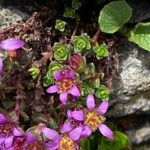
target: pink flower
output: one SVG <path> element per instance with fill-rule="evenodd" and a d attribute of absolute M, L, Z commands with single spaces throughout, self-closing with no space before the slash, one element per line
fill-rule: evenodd
<path fill-rule="evenodd" d="M 14 38 L 10 38 L 5 40 L 4 40 L 0 42 L 0 49 L 9 50 L 7 51 L 11 50 L 15 50 L 23 47 L 24 46 L 24 42 L 18 39 Z"/>
<path fill-rule="evenodd" d="M 0 49 L 7 50 L 7 51 L 14 50 L 18 49 L 24 46 L 24 42 L 18 39 L 14 38 L 11 38 L 4 40 L 0 42 Z M 0 75 L 2 73 L 3 65 L 3 59 L 1 53 L 0 55 Z"/>
<path fill-rule="evenodd" d="M 0 148 L 3 149 L 7 149 L 12 147 L 13 145 L 13 143 L 17 137 L 20 137 L 24 135 L 23 130 L 22 132 L 21 128 L 18 127 L 5 116 L 2 114 L 0 114 Z"/>
<path fill-rule="evenodd" d="M 78 110 L 70 111 L 69 114 L 69 118 L 73 118 L 74 120 L 81 121 L 80 130 L 82 127 L 82 130 L 78 136 L 81 137 L 86 137 L 88 136 L 98 128 L 102 135 L 110 139 L 113 139 L 114 136 L 112 131 L 104 124 L 105 119 L 104 115 L 106 112 L 108 108 L 109 103 L 107 102 L 109 101 L 104 101 L 98 106 L 100 107 L 96 107 L 94 97 L 92 94 L 89 94 L 87 98 L 87 108 L 83 110 Z M 66 122 L 65 126 L 64 124 L 63 127 L 65 129 L 72 130 L 71 126 L 72 128 L 72 126 L 71 122 Z M 74 132 L 72 131 L 69 133 Z"/>
<path fill-rule="evenodd" d="M 54 74 L 55 81 L 55 85 L 50 86 L 47 90 L 46 89 L 47 93 L 60 93 L 60 97 L 59 95 L 60 100 L 63 104 L 67 104 L 68 94 L 70 94 L 75 97 L 79 97 L 80 96 L 80 92 L 78 88 L 75 83 L 75 72 L 72 70 L 68 69 L 64 69 L 61 71 L 55 71 Z"/>

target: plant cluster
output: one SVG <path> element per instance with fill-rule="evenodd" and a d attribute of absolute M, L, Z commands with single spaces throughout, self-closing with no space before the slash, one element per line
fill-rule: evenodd
<path fill-rule="evenodd" d="M 25 129 L 21 126 L 19 126 L 18 120 L 16 121 L 14 112 L 8 113 L 4 112 L 0 113 L 0 149 L 5 150 L 15 150 L 19 149 L 24 150 L 75 150 L 82 149 L 89 150 L 94 140 L 98 142 L 98 149 L 109 150 L 107 149 L 117 150 L 125 148 L 128 144 L 128 139 L 124 134 L 118 131 L 113 131 L 107 126 L 112 126 L 111 123 L 107 122 L 105 114 L 108 111 L 110 91 L 105 84 L 104 80 L 105 76 L 104 72 L 101 72 L 97 64 L 107 58 L 110 54 L 111 50 L 106 40 L 96 41 L 87 33 L 81 32 L 81 34 L 76 33 L 76 32 L 71 35 L 66 36 L 66 29 L 67 21 L 63 18 L 75 19 L 79 21 L 78 11 L 82 6 L 82 2 L 76 0 L 72 0 L 70 7 L 66 7 L 62 19 L 56 19 L 54 28 L 59 31 L 60 35 L 62 36 L 59 41 L 54 41 L 50 51 L 51 55 L 50 62 L 45 69 L 44 74 L 38 65 L 34 65 L 27 71 L 33 81 L 37 80 L 40 75 L 45 94 L 49 99 L 51 104 L 49 109 L 48 116 L 42 118 L 44 121 Z M 98 22 L 101 33 L 103 32 L 107 34 L 119 33 L 124 36 L 128 37 L 129 40 L 139 45 L 140 47 L 150 51 L 150 46 L 149 42 L 150 34 L 150 22 L 142 23 L 138 23 L 134 28 L 128 28 L 127 23 L 130 19 L 132 15 L 132 9 L 125 0 L 119 0 L 117 1 L 113 1 L 103 7 L 98 18 Z M 4 63 L 9 53 L 12 52 L 16 53 L 18 49 L 24 49 L 24 43 L 22 40 L 15 38 L 9 38 L 0 42 L 0 76 L 3 78 Z M 105 137 L 100 136 L 99 132 L 104 136 Z M 96 1 L 100 4 L 99 0 Z M 14 62 L 11 60 L 7 60 L 9 61 Z"/>

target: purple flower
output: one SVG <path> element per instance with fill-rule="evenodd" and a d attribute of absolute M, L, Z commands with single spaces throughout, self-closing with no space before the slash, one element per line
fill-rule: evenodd
<path fill-rule="evenodd" d="M 7 51 L 11 50 L 15 50 L 23 47 L 24 46 L 24 42 L 18 39 L 14 38 L 10 38 L 5 40 L 4 40 L 0 42 L 0 49 L 9 50 Z"/>
<path fill-rule="evenodd" d="M 3 49 L 9 51 L 18 49 L 24 46 L 24 42 L 18 39 L 14 38 L 10 38 L 5 40 L 4 40 L 0 42 L 0 49 Z M 0 75 L 2 73 L 3 65 L 3 58 L 1 57 L 3 57 L 1 53 L 0 55 Z"/>
<path fill-rule="evenodd" d="M 87 126 L 85 126 L 83 125 L 84 117 L 84 112 L 81 110 L 73 110 L 75 111 L 68 110 L 67 114 L 68 118 L 64 123 L 61 128 L 61 132 L 64 133 L 70 134 L 69 135 L 69 136 L 74 138 L 74 140 L 78 140 L 82 138 L 88 137 L 91 133 L 91 129 Z"/>
<path fill-rule="evenodd" d="M 100 104 L 98 108 L 96 107 L 94 97 L 92 94 L 89 94 L 87 98 L 87 108 L 82 111 L 83 110 L 73 111 L 69 112 L 69 116 L 70 118 L 74 118 L 76 120 L 82 120 L 82 122 L 83 126 L 81 126 L 84 131 L 84 132 L 82 131 L 80 136 L 83 137 L 83 136 L 87 137 L 89 135 L 98 128 L 99 130 L 103 135 L 104 136 L 110 139 L 113 139 L 113 132 L 104 124 L 103 123 L 105 120 L 104 114 L 105 114 L 108 108 L 109 103 L 107 102 L 109 101 L 104 101 Z M 68 130 L 71 125 L 68 123 L 66 126 L 68 125 Z M 84 125 L 84 129 L 83 127 Z"/>
<path fill-rule="evenodd" d="M 45 127 L 44 126 L 42 130 L 44 137 L 45 137 L 50 140 L 45 144 L 47 149 L 48 150 L 67 150 L 65 149 L 70 150 L 78 150 L 79 148 L 76 142 L 75 143 L 76 139 L 76 135 L 72 135 L 70 136 L 67 134 L 63 134 L 59 135 L 58 132 L 52 129 Z"/>
<path fill-rule="evenodd" d="M 3 60 L 0 56 L 0 75 L 2 73 L 3 67 Z"/>
<path fill-rule="evenodd" d="M 27 132 L 26 135 L 26 140 L 24 145 L 24 149 L 22 150 L 45 150 L 46 148 L 46 146 L 44 142 L 39 140 L 36 136 L 29 132 Z"/>
<path fill-rule="evenodd" d="M 80 92 L 77 86 L 76 87 L 75 78 L 75 73 L 74 71 L 67 68 L 68 69 L 64 69 L 61 71 L 55 71 L 54 73 L 54 77 L 56 81 L 55 80 L 55 85 L 50 86 L 47 90 L 47 93 L 56 93 L 54 92 L 60 93 L 60 97 L 59 95 L 60 101 L 64 104 L 68 103 L 67 102 L 68 93 L 69 94 L 70 94 L 75 97 L 79 97 L 80 96 Z"/>
<path fill-rule="evenodd" d="M 12 147 L 13 145 L 13 141 L 14 143 L 15 138 L 23 136 L 23 131 L 13 123 L 5 116 L 2 114 L 0 114 L 0 145 L 1 149 L 5 149 L 5 150 Z"/>

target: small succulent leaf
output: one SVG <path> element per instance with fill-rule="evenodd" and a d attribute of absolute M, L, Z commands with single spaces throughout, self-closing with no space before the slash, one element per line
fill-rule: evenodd
<path fill-rule="evenodd" d="M 95 94 L 97 98 L 99 98 L 103 100 L 109 100 L 109 98 L 110 92 L 106 86 L 102 85 L 97 89 L 97 90 Z"/>
<path fill-rule="evenodd" d="M 55 71 L 57 70 L 61 70 L 63 67 L 61 64 L 55 61 L 52 61 L 49 66 L 48 69 L 48 74 L 49 76 L 53 76 Z"/>
<path fill-rule="evenodd" d="M 33 67 L 28 70 L 28 71 L 32 78 L 32 79 L 36 79 L 40 73 L 40 72 L 39 68 L 35 67 Z"/>
<path fill-rule="evenodd" d="M 81 94 L 82 96 L 86 96 L 91 93 L 94 93 L 94 89 L 87 84 L 83 84 L 81 90 Z"/>
<path fill-rule="evenodd" d="M 72 0 L 72 9 L 73 7 L 76 11 L 77 10 L 81 7 L 82 3 L 78 0 Z"/>
<path fill-rule="evenodd" d="M 66 22 L 59 19 L 57 19 L 55 25 L 55 29 L 56 29 L 62 32 L 65 30 L 65 27 L 67 23 Z"/>
<path fill-rule="evenodd" d="M 132 9 L 125 0 L 120 0 L 116 1 L 113 1 L 106 5 L 104 7 L 100 12 L 99 19 L 98 18 L 99 26 L 102 32 L 109 33 L 111 34 L 117 32 L 121 27 L 122 29 L 123 25 L 129 21 L 132 15 Z"/>
<path fill-rule="evenodd" d="M 68 57 L 71 51 L 70 47 L 68 47 L 70 46 L 65 44 L 59 43 L 54 43 L 54 46 L 52 48 L 54 52 L 54 58 L 59 61 L 60 60 L 66 60 Z"/>
<path fill-rule="evenodd" d="M 44 77 L 43 80 L 43 86 L 46 87 L 47 87 L 53 84 L 54 82 L 54 78 L 47 73 Z"/>
<path fill-rule="evenodd" d="M 100 45 L 96 45 L 93 49 L 94 53 L 95 53 L 98 60 L 108 56 L 109 54 L 107 45 L 104 43 Z"/>
<path fill-rule="evenodd" d="M 74 51 L 76 52 L 80 52 L 89 50 L 91 47 L 91 43 L 90 38 L 87 34 L 83 33 L 85 34 L 81 34 L 80 36 L 74 36 L 72 40 L 72 42 L 74 46 Z"/>
<path fill-rule="evenodd" d="M 66 6 L 65 11 L 63 15 L 64 17 L 74 19 L 75 17 L 75 9 L 68 7 L 67 8 Z"/>
<path fill-rule="evenodd" d="M 150 51 L 150 22 L 146 22 L 148 23 L 138 23 L 133 30 L 130 31 L 129 37 L 128 37 L 130 41 L 135 43 L 140 47 L 146 50 Z"/>

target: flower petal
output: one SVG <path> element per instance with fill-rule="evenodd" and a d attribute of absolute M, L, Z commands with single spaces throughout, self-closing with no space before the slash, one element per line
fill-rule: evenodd
<path fill-rule="evenodd" d="M 67 92 L 60 93 L 60 97 L 59 95 L 60 101 L 64 104 L 66 104 L 67 100 L 67 98 L 68 92 Z"/>
<path fill-rule="evenodd" d="M 70 121 L 67 120 L 67 122 L 66 120 L 61 129 L 61 133 L 62 131 L 63 133 L 71 131 L 73 128 L 70 122 Z"/>
<path fill-rule="evenodd" d="M 50 140 L 54 140 L 54 139 L 59 137 L 59 136 L 58 132 L 52 129 L 45 127 L 43 127 L 42 131 L 44 136 L 50 139 Z"/>
<path fill-rule="evenodd" d="M 91 128 L 88 126 L 84 126 L 82 132 L 81 136 L 84 138 L 89 136 L 92 132 Z"/>
<path fill-rule="evenodd" d="M 61 71 L 56 70 L 54 73 L 54 79 L 57 80 L 62 80 L 63 76 L 62 78 Z"/>
<path fill-rule="evenodd" d="M 14 137 L 13 135 L 10 136 L 5 138 L 5 142 L 3 143 L 5 143 L 5 147 L 8 148 L 10 148 L 12 146 Z"/>
<path fill-rule="evenodd" d="M 92 110 L 93 109 L 95 108 L 95 102 L 93 94 L 89 94 L 87 98 L 87 105 L 88 109 Z"/>
<path fill-rule="evenodd" d="M 6 50 L 15 50 L 20 48 L 24 46 L 24 42 L 18 39 L 14 38 L 10 38 L 5 40 L 4 40 L 0 42 L 0 48 Z"/>
<path fill-rule="evenodd" d="M 80 92 L 78 88 L 76 88 L 78 87 L 74 85 L 68 92 L 73 95 L 73 96 L 78 97 L 80 96 Z"/>
<path fill-rule="evenodd" d="M 0 123 L 4 123 L 8 121 L 7 120 L 6 117 L 2 114 L 0 114 Z"/>
<path fill-rule="evenodd" d="M 105 114 L 108 108 L 109 104 L 109 102 L 108 101 L 104 101 L 99 105 L 98 109 L 98 113 L 101 115 Z"/>
<path fill-rule="evenodd" d="M 74 141 L 80 140 L 78 139 L 80 138 L 82 131 L 83 127 L 78 127 L 74 129 L 69 133 L 70 138 Z"/>
<path fill-rule="evenodd" d="M 32 134 L 33 133 L 27 132 L 26 135 L 26 139 L 27 143 L 31 143 L 36 140 L 38 139 Z"/>
<path fill-rule="evenodd" d="M 99 128 L 99 130 L 102 134 L 104 136 L 110 139 L 113 139 L 114 137 L 113 132 L 104 124 L 100 124 L 98 128 Z"/>
<path fill-rule="evenodd" d="M 57 85 L 53 85 L 51 86 L 48 88 L 47 88 L 46 92 L 49 93 L 54 93 L 58 91 L 58 86 Z"/>
<path fill-rule="evenodd" d="M 20 131 L 22 130 L 14 127 L 13 130 L 13 135 L 18 136 L 22 136 L 23 135 L 23 131 Z"/>
<path fill-rule="evenodd" d="M 70 79 L 74 79 L 75 75 L 75 72 L 72 70 L 70 70 L 68 75 Z"/>
<path fill-rule="evenodd" d="M 4 142 L 5 138 L 5 136 L 0 136 L 0 145 Z"/>
<path fill-rule="evenodd" d="M 72 118 L 79 121 L 83 121 L 84 119 L 84 112 L 81 110 L 73 110 L 75 111 L 68 110 L 67 114 L 68 116 L 68 118 Z"/>
<path fill-rule="evenodd" d="M 4 59 L 0 58 L 0 75 L 2 73 L 3 67 L 3 60 Z"/>
<path fill-rule="evenodd" d="M 59 145 L 60 141 L 60 137 L 59 137 L 55 139 L 46 143 L 45 144 L 47 150 L 58 150 Z"/>

